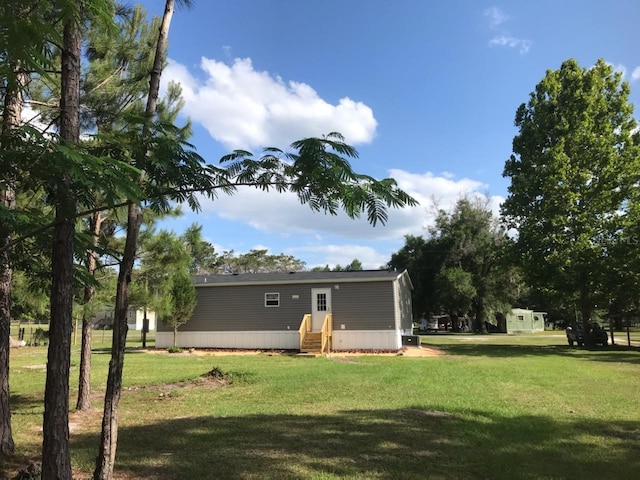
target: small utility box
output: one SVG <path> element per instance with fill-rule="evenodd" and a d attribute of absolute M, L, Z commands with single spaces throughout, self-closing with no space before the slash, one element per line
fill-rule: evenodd
<path fill-rule="evenodd" d="M 403 335 L 402 338 L 402 345 L 405 346 L 419 346 L 420 344 L 420 337 L 416 335 Z"/>

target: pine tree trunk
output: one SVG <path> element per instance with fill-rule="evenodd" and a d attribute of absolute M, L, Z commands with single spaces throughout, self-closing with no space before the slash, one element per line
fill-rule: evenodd
<path fill-rule="evenodd" d="M 90 384 L 91 374 L 91 356 L 92 330 L 90 320 L 83 315 L 82 325 L 81 356 L 80 360 L 79 373 L 78 397 L 75 410 L 86 411 L 91 409 L 91 388 Z"/>
<path fill-rule="evenodd" d="M 96 468 L 93 475 L 94 480 L 108 480 L 112 478 L 117 446 L 118 424 L 118 408 L 121 391 L 122 377 L 127 330 L 127 313 L 129 302 L 129 287 L 135 259 L 137 240 L 142 220 L 140 210 L 137 205 L 133 204 L 128 207 L 127 235 L 124 254 L 120 267 L 117 290 L 113 337 L 112 354 L 109 369 L 105 398 L 100 447 L 96 461 Z M 166 0 L 164 13 L 157 42 L 154 63 L 150 77 L 150 88 L 145 112 L 147 119 L 144 130 L 144 134 L 148 134 L 151 121 L 156 113 L 160 82 L 167 46 L 169 28 L 174 8 L 174 0 Z"/>
<path fill-rule="evenodd" d="M 0 248 L 4 248 L 0 256 L 0 458 L 12 455 L 15 447 L 12 435 L 9 378 L 10 348 L 11 304 L 13 270 L 11 264 L 11 250 L 8 246 L 12 239 L 12 232 L 0 227 Z M 15 65 L 13 69 L 15 82 L 13 85 L 7 81 L 4 97 L 2 133 L 1 145 L 4 150 L 10 148 L 11 138 L 11 130 L 20 125 L 22 108 L 22 91 L 26 84 L 28 79 L 27 75 L 20 72 L 19 65 Z M 6 186 L 0 193 L 0 204 L 10 210 L 15 209 L 15 179 L 5 178 Z"/>
<path fill-rule="evenodd" d="M 51 313 L 44 409 L 42 461 L 42 479 L 71 479 L 68 415 L 69 407 L 69 378 L 72 323 L 74 243 L 76 202 L 71 181 L 66 177 L 60 182 L 55 193 L 56 221 L 53 234 L 52 263 Z M 60 136 L 68 145 L 78 144 L 80 130 L 79 115 L 81 36 L 79 21 L 83 0 L 76 0 L 76 15 L 70 15 L 64 26 L 62 55 L 61 59 Z"/>
<path fill-rule="evenodd" d="M 14 454 L 14 443 L 12 435 L 9 381 L 10 337 L 11 313 L 11 296 L 12 268 L 10 262 L 10 251 L 6 250 L 0 256 L 0 459 Z M 15 208 L 15 198 L 13 189 L 9 187 L 0 192 L 0 200 L 3 206 L 10 209 Z M 4 248 L 11 240 L 11 233 L 3 231 L 0 246 Z"/>
<path fill-rule="evenodd" d="M 163 69 L 165 60 L 168 43 L 168 35 L 174 9 L 174 0 L 166 0 L 165 5 L 162 22 L 160 26 L 153 67 L 150 76 L 150 85 L 145 112 L 148 122 L 146 126 L 148 131 L 149 124 L 156 113 L 160 87 L 161 74 Z"/>
<path fill-rule="evenodd" d="M 91 407 L 90 397 L 91 393 L 90 378 L 91 368 L 91 337 L 92 331 L 90 322 L 85 312 L 83 316 L 82 327 L 82 338 L 81 355 L 79 373 L 79 384 L 78 397 L 76 407 L 77 410 L 89 410 Z M 95 212 L 90 221 L 90 228 L 92 235 L 92 244 L 94 248 L 97 244 L 103 218 L 100 212 Z M 88 274 L 94 277 L 97 265 L 96 253 L 95 250 L 88 250 L 86 259 Z M 89 284 L 84 287 L 84 294 L 83 301 L 86 306 L 91 301 L 95 292 L 95 288 Z"/>
<path fill-rule="evenodd" d="M 75 211 L 75 202 L 71 194 L 64 196 L 62 192 L 57 195 L 56 210 L 56 226 L 54 232 L 52 262 L 51 314 L 44 408 L 42 474 L 42 479 L 71 479 L 68 418 L 69 402 L 69 383 L 73 290 L 73 244 L 75 223 L 72 216 Z"/>
<path fill-rule="evenodd" d="M 116 299 L 116 304 L 113 328 L 113 338 L 105 398 L 100 447 L 93 479 L 107 480 L 112 478 L 117 446 L 118 424 L 118 410 L 122 384 L 122 377 L 127 331 L 127 314 L 129 298 L 129 289 L 135 258 L 137 242 L 142 218 L 138 205 L 133 204 L 128 207 L 128 228 L 124 252 L 119 272 Z"/>

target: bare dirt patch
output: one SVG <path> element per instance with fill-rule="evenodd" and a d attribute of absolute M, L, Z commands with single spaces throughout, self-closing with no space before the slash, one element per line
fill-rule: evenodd
<path fill-rule="evenodd" d="M 103 411 L 101 408 L 92 408 L 88 410 L 84 411 L 76 410 L 69 413 L 69 430 L 71 434 L 100 430 Z"/>
<path fill-rule="evenodd" d="M 269 356 L 276 355 L 292 355 L 297 353 L 297 351 L 291 350 L 277 350 L 255 349 L 240 350 L 238 349 L 212 349 L 188 348 L 179 353 L 170 353 L 165 349 L 156 349 L 144 350 L 148 353 L 164 355 L 181 355 L 204 356 L 225 356 L 229 355 L 246 356 L 250 356 L 265 355 Z"/>
<path fill-rule="evenodd" d="M 46 364 L 38 364 L 36 365 L 26 365 L 21 368 L 23 368 L 33 370 L 40 370 L 38 369 L 46 370 Z"/>
<path fill-rule="evenodd" d="M 152 391 L 159 391 L 159 398 L 170 398 L 172 390 L 199 388 L 203 387 L 208 388 L 219 388 L 229 386 L 233 381 L 233 375 L 222 371 L 215 367 L 213 369 L 195 379 L 182 382 L 178 382 L 153 385 L 132 386 L 124 388 L 127 391 L 137 391 L 141 390 Z"/>
<path fill-rule="evenodd" d="M 331 353 L 329 356 L 337 360 L 342 358 L 342 361 L 348 362 L 349 357 L 360 356 L 369 356 L 373 355 L 378 356 L 394 356 L 417 357 L 433 357 L 445 355 L 444 351 L 435 348 L 419 347 L 404 347 L 403 349 L 396 351 L 369 351 L 371 350 L 337 352 Z"/>
<path fill-rule="evenodd" d="M 200 349 L 190 348 L 184 350 L 180 353 L 169 353 L 164 349 L 152 349 L 147 351 L 151 353 L 169 355 L 218 356 L 234 355 L 243 356 L 250 356 L 265 355 L 269 356 L 288 355 L 299 355 L 298 351 L 294 350 L 267 350 L 263 349 L 249 350 L 225 349 Z M 364 350 L 342 351 L 333 352 L 327 355 L 336 359 L 353 356 L 371 355 L 382 356 L 430 357 L 445 355 L 446 353 L 439 349 L 431 347 L 405 347 L 400 350 Z"/>
<path fill-rule="evenodd" d="M 439 349 L 431 347 L 409 347 L 402 350 L 402 355 L 408 357 L 436 357 L 446 355 L 446 353 Z"/>
<path fill-rule="evenodd" d="M 437 348 L 419 347 L 403 347 L 402 349 L 389 351 L 390 350 L 365 350 L 343 351 L 334 352 L 328 355 L 331 357 L 338 357 L 369 356 L 373 355 L 378 356 L 394 356 L 417 357 L 435 357 L 447 354 L 443 351 Z"/>
<path fill-rule="evenodd" d="M 220 388 L 225 387 L 231 384 L 233 380 L 233 376 L 215 367 L 198 378 L 189 381 L 151 385 L 133 386 L 125 387 L 124 391 L 130 392 L 143 391 L 158 391 L 158 400 L 168 400 L 172 398 L 172 391 L 184 389 L 201 388 Z M 85 411 L 76 410 L 69 413 L 69 429 L 71 434 L 99 431 L 101 426 L 103 411 L 101 408 L 92 408 Z M 97 400 L 103 397 L 104 392 L 93 392 L 92 399 L 98 404 Z M 42 431 L 41 426 L 38 430 Z"/>

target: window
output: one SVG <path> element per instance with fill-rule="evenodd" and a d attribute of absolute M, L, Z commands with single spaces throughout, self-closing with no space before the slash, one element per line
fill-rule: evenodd
<path fill-rule="evenodd" d="M 279 307 L 279 293 L 265 293 L 265 307 Z"/>
<path fill-rule="evenodd" d="M 522 315 L 518 315 L 517 318 L 518 321 L 524 321 L 524 316 Z"/>
<path fill-rule="evenodd" d="M 317 296 L 317 311 L 327 311 L 327 297 L 326 293 L 318 293 Z"/>

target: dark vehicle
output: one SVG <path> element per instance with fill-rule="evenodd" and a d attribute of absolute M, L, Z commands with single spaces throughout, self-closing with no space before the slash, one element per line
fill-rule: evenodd
<path fill-rule="evenodd" d="M 596 323 L 590 323 L 588 326 L 588 335 L 585 335 L 584 326 L 581 322 L 572 322 L 566 329 L 566 333 L 568 344 L 572 347 L 576 342 L 578 346 L 582 346 L 588 343 L 595 345 L 601 345 L 606 346 L 608 343 L 608 335 L 606 331 Z"/>

